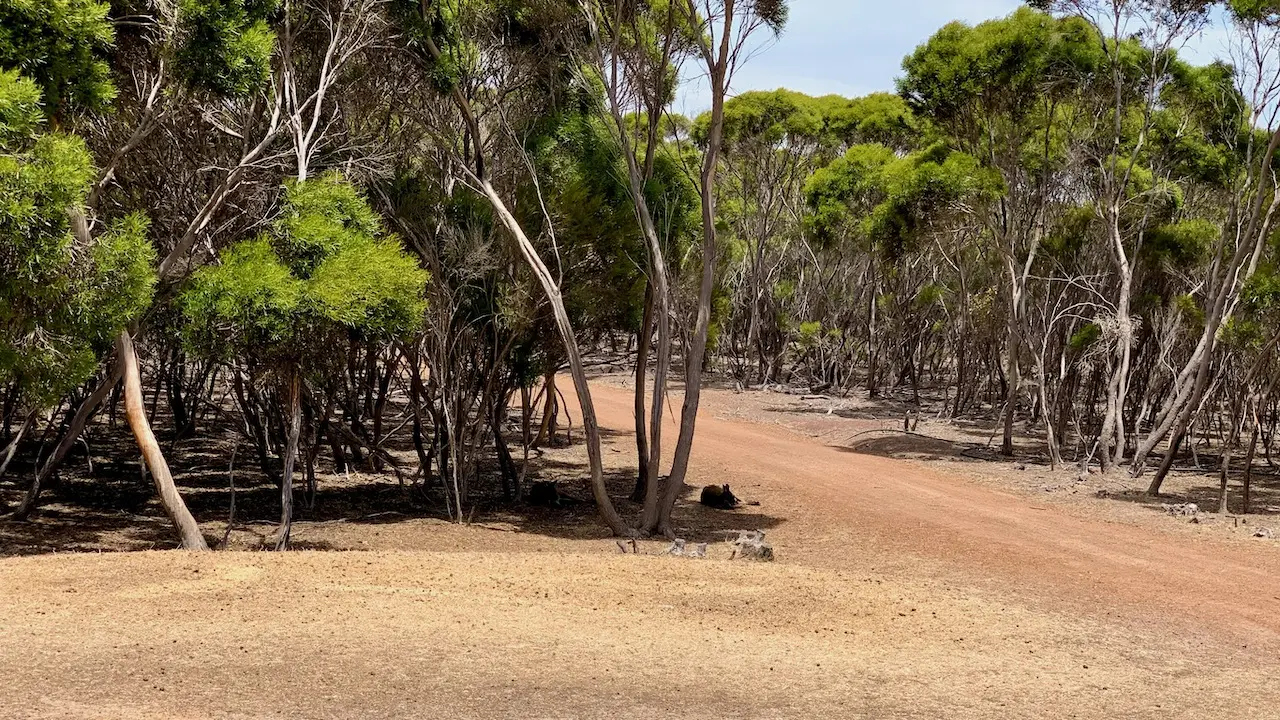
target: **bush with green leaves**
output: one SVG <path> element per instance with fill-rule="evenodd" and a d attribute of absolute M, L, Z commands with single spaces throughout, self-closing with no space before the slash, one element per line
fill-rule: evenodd
<path fill-rule="evenodd" d="M 19 70 L 38 85 L 48 114 L 59 117 L 68 105 L 94 111 L 106 109 L 116 95 L 109 66 L 101 56 L 114 42 L 114 31 L 108 16 L 110 4 L 97 0 L 0 0 L 0 69 Z"/>
<path fill-rule="evenodd" d="M 148 221 L 135 213 L 104 224 L 105 230 L 92 239 L 75 235 L 72 216 L 80 216 L 96 171 L 84 142 L 78 136 L 43 132 L 44 119 L 39 86 L 12 70 L 0 70 L 0 238 L 0 350 L 0 384 L 17 383 L 26 403 L 36 407 L 45 406 L 87 379 L 119 330 L 131 322 L 149 305 L 155 284 L 155 252 L 147 237 Z"/>
<path fill-rule="evenodd" d="M 267 81 L 270 71 L 270 59 L 275 47 L 275 35 L 267 22 L 277 9 L 279 0 L 180 0 L 178 17 L 178 42 L 176 53 L 179 71 L 187 84 L 220 95 L 234 97 L 248 95 Z"/>
<path fill-rule="evenodd" d="M 421 324 L 427 275 L 403 249 L 396 237 L 385 232 L 379 219 L 361 195 L 336 172 L 315 179 L 288 184 L 282 211 L 267 234 L 232 245 L 223 253 L 220 262 L 197 271 L 182 298 L 188 344 L 199 353 L 224 361 L 245 357 L 286 370 L 312 371 L 332 351 L 335 343 L 353 335 L 366 340 L 388 340 L 412 334 Z"/>

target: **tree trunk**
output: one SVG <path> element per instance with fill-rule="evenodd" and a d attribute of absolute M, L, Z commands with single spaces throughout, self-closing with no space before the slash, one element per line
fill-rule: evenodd
<path fill-rule="evenodd" d="M 3 457 L 0 461 L 0 477 L 3 477 L 10 463 L 15 455 L 23 437 L 27 429 L 34 423 L 38 413 L 34 410 L 30 410 L 26 415 L 22 423 L 11 439 L 9 444 L 3 453 Z"/>
<path fill-rule="evenodd" d="M 116 388 L 121 372 L 119 363 L 111 363 L 109 374 L 79 407 L 54 452 L 40 468 L 20 506 L 13 514 L 14 519 L 25 519 L 36 506 L 41 488 L 60 467 L 68 454 L 82 434 L 88 421 L 96 409 Z"/>
<path fill-rule="evenodd" d="M 1252 468 L 1259 437 L 1259 425 L 1255 414 L 1249 447 L 1244 462 L 1244 468 L 1242 482 L 1242 514 L 1247 515 L 1250 509 L 1251 490 Z"/>
<path fill-rule="evenodd" d="M 502 426 L 506 416 L 506 391 L 500 393 L 501 398 L 494 398 L 492 402 L 491 428 L 494 436 L 495 449 L 498 457 L 503 488 L 504 497 L 507 501 L 511 501 L 513 497 L 513 487 L 519 483 L 519 478 L 505 439 L 502 434 Z"/>
<path fill-rule="evenodd" d="M 514 238 L 520 252 L 537 277 L 550 302 L 558 330 L 567 354 L 572 377 L 583 417 L 584 432 L 586 437 L 593 495 L 602 520 L 616 535 L 630 535 L 632 531 L 617 513 L 609 497 L 602 466 L 600 434 L 594 406 L 576 337 L 561 294 L 558 284 L 515 218 L 487 179 L 474 178 L 504 225 Z"/>
<path fill-rule="evenodd" d="M 286 550 L 289 542 L 293 510 L 293 477 L 298 451 L 301 423 L 301 384 L 299 372 L 295 371 L 290 376 L 288 391 L 288 426 L 281 486 L 281 523 L 275 550 L 280 551 Z"/>
<path fill-rule="evenodd" d="M 701 380 L 711 318 L 711 304 L 718 249 L 716 219 L 716 178 L 723 135 L 727 72 L 731 61 L 731 41 L 733 22 L 732 3 L 727 3 L 717 59 L 712 63 L 710 53 L 706 53 L 712 90 L 712 106 L 707 145 L 703 161 L 700 182 L 703 233 L 702 252 L 702 273 L 699 291 L 695 328 L 688 345 L 686 360 L 686 383 L 679 431 L 671 470 L 658 515 L 653 521 L 644 523 L 643 530 L 674 536 L 671 519 L 674 506 L 683 489 L 691 454 L 700 400 Z M 659 406 L 655 397 L 655 409 Z"/>
<path fill-rule="evenodd" d="M 141 388 L 141 382 L 136 352 L 128 330 L 124 330 L 118 335 L 116 346 L 117 360 L 120 364 L 124 383 L 125 408 L 126 418 L 153 479 L 162 506 L 178 531 L 183 549 L 192 550 L 208 550 L 208 546 L 195 521 L 178 492 L 167 464 L 146 417 Z"/>
<path fill-rule="evenodd" d="M 646 429 L 646 413 L 645 390 L 649 350 L 651 339 L 653 306 L 654 302 L 652 285 L 647 283 L 644 305 L 644 310 L 641 327 L 638 333 L 636 358 L 634 412 L 638 466 L 636 484 L 631 497 L 632 502 L 643 502 L 646 498 L 648 484 L 649 448 Z"/>
<path fill-rule="evenodd" d="M 1230 467 L 1234 442 L 1229 440 L 1223 450 L 1220 472 L 1220 482 L 1217 513 L 1221 514 L 1226 514 L 1228 507 L 1228 488 Z"/>

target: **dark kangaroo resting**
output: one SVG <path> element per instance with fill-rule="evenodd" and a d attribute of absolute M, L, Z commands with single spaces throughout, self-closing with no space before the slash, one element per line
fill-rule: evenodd
<path fill-rule="evenodd" d="M 738 498 L 732 493 L 728 484 L 722 485 L 707 485 L 701 490 L 700 503 L 709 507 L 727 510 L 736 508 L 739 503 Z"/>

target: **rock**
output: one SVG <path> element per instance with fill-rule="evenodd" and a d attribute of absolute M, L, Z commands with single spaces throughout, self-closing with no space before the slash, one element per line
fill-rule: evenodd
<path fill-rule="evenodd" d="M 1270 539 L 1274 537 L 1273 531 L 1269 528 L 1265 527 L 1258 527 L 1253 533 L 1253 537 L 1257 538 Z"/>
<path fill-rule="evenodd" d="M 1200 511 L 1196 503 L 1170 504 L 1165 503 L 1160 506 L 1168 514 L 1178 517 L 1192 517 L 1198 515 Z"/>
<path fill-rule="evenodd" d="M 734 548 L 731 559 L 741 558 L 762 561 L 774 561 L 773 547 L 764 541 L 765 534 L 760 530 L 754 531 L 740 531 L 737 539 L 731 542 Z"/>
<path fill-rule="evenodd" d="M 705 558 L 708 545 L 707 543 L 700 543 L 693 546 L 689 547 L 686 540 L 677 538 L 673 542 L 662 554 L 671 556 L 695 558 Z"/>

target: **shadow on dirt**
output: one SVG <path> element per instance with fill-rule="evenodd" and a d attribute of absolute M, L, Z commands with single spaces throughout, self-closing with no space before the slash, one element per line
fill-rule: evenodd
<path fill-rule="evenodd" d="M 1165 485 L 1175 484 L 1186 488 L 1180 492 L 1174 493 L 1163 492 L 1157 496 L 1148 495 L 1143 487 L 1114 491 L 1105 491 L 1103 495 L 1106 499 L 1138 505 L 1159 513 L 1168 513 L 1169 506 L 1194 503 L 1201 513 L 1216 513 L 1219 507 L 1220 485 L 1206 482 L 1206 471 L 1187 471 L 1171 471 L 1168 477 L 1172 480 L 1185 479 L 1186 482 L 1171 483 L 1167 480 Z M 1280 475 L 1269 472 L 1264 473 L 1255 468 L 1251 482 L 1248 514 L 1262 516 L 1280 516 Z M 1227 494 L 1227 514 L 1244 513 L 1244 496 L 1238 470 L 1232 475 Z M 1143 485 L 1148 478 L 1144 477 L 1136 482 Z"/>
<path fill-rule="evenodd" d="M 69 459 L 59 479 L 42 492 L 40 504 L 27 521 L 0 519 L 0 556 L 74 552 L 134 551 L 177 547 L 171 525 L 156 500 L 151 480 L 143 475 L 136 449 L 121 427 L 107 436 L 94 439 L 91 456 L 79 451 Z M 234 547 L 271 548 L 279 520 L 280 492 L 277 484 L 266 476 L 245 443 L 213 437 L 170 443 L 167 454 L 183 499 L 202 526 L 211 547 L 219 547 L 230 514 L 234 484 Z M 502 523 L 510 531 L 568 539 L 597 540 L 610 537 L 596 513 L 585 466 L 581 429 L 561 427 L 557 441 L 531 456 L 526 486 L 537 480 L 556 480 L 563 501 L 549 508 L 506 500 L 497 481 L 499 470 L 493 458 L 485 458 L 477 472 L 485 479 L 463 505 L 463 515 L 468 523 Z M 411 448 L 394 448 L 404 463 L 404 483 L 389 472 L 320 473 L 333 469 L 323 453 L 317 464 L 316 493 L 309 492 L 304 477 L 295 478 L 295 527 L 304 528 L 329 523 L 360 525 L 391 525 L 427 519 L 449 521 L 444 490 L 438 477 L 426 484 L 413 480 L 414 457 Z M 744 529 L 768 530 L 783 522 L 746 505 L 734 511 L 713 510 L 696 503 L 700 487 L 690 487 L 678 502 L 675 517 L 678 534 L 692 542 L 713 542 Z M 642 507 L 628 499 L 635 485 L 634 469 L 606 473 L 605 481 L 616 509 L 628 520 L 638 520 Z M 19 465 L 0 484 L 0 515 L 21 501 L 33 468 Z M 630 433 L 601 428 L 606 453 L 618 453 L 630 443 Z M 294 549 L 339 550 L 346 548 L 309 536 L 292 541 Z"/>

